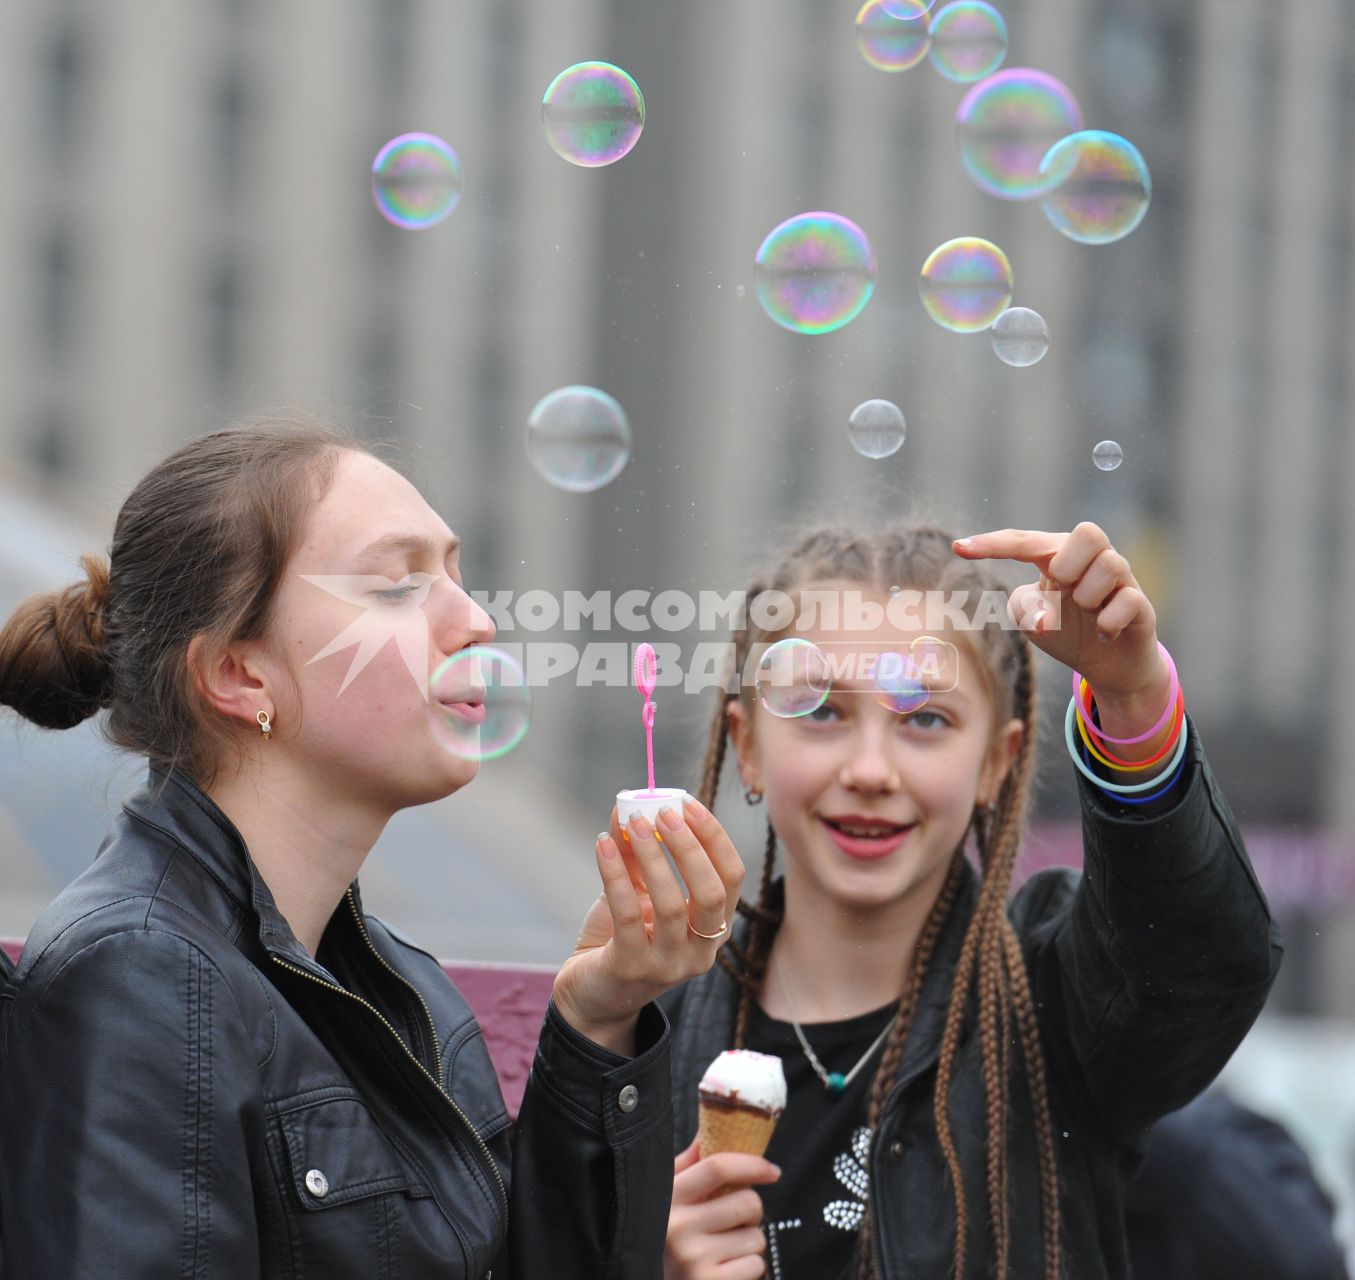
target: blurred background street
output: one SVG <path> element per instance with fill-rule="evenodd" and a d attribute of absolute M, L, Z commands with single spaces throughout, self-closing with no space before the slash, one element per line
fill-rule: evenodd
<path fill-rule="evenodd" d="M 403 442 L 413 477 L 463 541 L 467 587 L 495 591 L 740 590 L 791 519 L 934 514 L 958 532 L 1102 524 L 1152 597 L 1216 774 L 1238 817 L 1286 933 L 1287 959 L 1269 1011 L 1229 1071 L 1237 1089 L 1299 1128 L 1355 1223 L 1355 1095 L 1333 1083 L 1355 1077 L 1355 669 L 1347 642 L 1355 629 L 1355 431 L 1355 11 L 1349 1 L 998 0 L 1010 33 L 1009 67 L 1040 67 L 1072 87 L 1089 125 L 1133 138 L 1152 168 L 1153 200 L 1144 224 L 1120 244 L 1087 248 L 1056 235 L 1034 205 L 995 201 L 968 183 L 955 158 L 952 117 L 965 89 L 922 66 L 888 76 L 858 56 L 850 0 L 523 1 L 519 0 L 9 0 L 0 20 L 0 609 L 73 578 L 79 552 L 106 549 L 117 507 L 143 472 L 178 443 L 262 406 L 297 405 Z M 634 693 L 561 682 L 537 691 L 532 732 L 463 793 L 393 820 L 362 876 L 367 903 L 445 957 L 559 962 L 596 890 L 591 844 L 618 787 L 642 784 L 643 752 Z M 145 769 L 101 745 L 95 726 L 49 735 L 4 716 L 0 738 L 0 934 L 22 935 L 52 895 L 93 857 L 111 812 Z M 779 330 L 757 305 L 752 266 L 758 243 L 786 216 L 836 210 L 868 230 L 881 266 L 874 298 L 855 322 L 818 338 Z M 917 300 L 917 271 L 931 248 L 959 234 L 989 237 L 1013 260 L 1017 302 L 1047 317 L 1054 345 L 1039 366 L 1013 370 L 993 359 L 986 335 L 965 338 L 933 326 Z M 615 481 L 591 495 L 553 489 L 527 464 L 524 423 L 542 395 L 571 382 L 602 387 L 625 405 L 635 435 L 630 463 Z M 596 57 L 623 65 L 643 88 L 648 123 L 632 155 L 601 171 L 564 164 L 540 135 L 540 93 L 564 66 Z M 369 165 L 384 141 L 413 129 L 446 137 L 465 165 L 465 196 L 447 223 L 420 233 L 389 226 L 372 207 Z M 1067 693 L 1060 670 L 1042 660 L 1049 744 L 1028 865 L 1077 851 L 1073 778 L 1054 729 Z M 660 781 L 693 786 L 712 699 L 661 692 Z M 908 417 L 907 443 L 887 460 L 862 458 L 847 443 L 847 414 L 873 396 L 896 401 Z M 724 814 L 752 863 L 762 839 L 729 782 Z M 1119 470 L 1096 470 L 1091 447 L 1109 437 L 1124 446 Z M 499 639 L 578 640 L 559 630 Z"/>

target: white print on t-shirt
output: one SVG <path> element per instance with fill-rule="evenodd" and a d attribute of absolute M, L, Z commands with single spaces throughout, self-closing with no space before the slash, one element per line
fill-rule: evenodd
<path fill-rule="evenodd" d="M 852 1232 L 858 1231 L 864 1218 L 869 1182 L 869 1158 L 871 1131 L 868 1127 L 860 1127 L 853 1134 L 850 1154 L 841 1154 L 834 1160 L 834 1173 L 855 1199 L 849 1200 L 834 1200 L 824 1207 L 823 1216 L 829 1226 Z"/>
<path fill-rule="evenodd" d="M 794 1218 L 766 1225 L 766 1233 L 768 1241 L 768 1252 L 771 1266 L 770 1280 L 785 1280 L 782 1268 L 780 1252 L 780 1236 L 782 1232 L 803 1227 L 802 1219 Z"/>

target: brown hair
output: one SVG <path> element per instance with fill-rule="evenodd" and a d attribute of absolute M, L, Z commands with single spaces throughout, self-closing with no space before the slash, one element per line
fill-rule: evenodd
<path fill-rule="evenodd" d="M 963 1022 L 975 987 L 987 1110 L 987 1196 L 996 1276 L 1007 1274 L 1009 1239 L 1007 1199 L 1009 1044 L 1019 1044 L 1034 1115 L 1040 1167 L 1046 1280 L 1058 1280 L 1060 1269 L 1058 1181 L 1044 1062 L 1024 958 L 1005 908 L 1031 787 L 1036 729 L 1035 681 L 1028 641 L 1016 630 L 989 624 L 966 632 L 992 702 L 995 730 L 1014 716 L 1024 723 L 1022 742 L 991 815 L 976 809 L 973 820 L 982 879 L 978 901 L 966 931 L 955 973 L 939 1058 L 934 1105 L 938 1136 L 952 1179 L 956 1210 L 954 1276 L 964 1275 L 968 1214 L 963 1178 L 948 1116 L 948 1099 Z M 868 536 L 828 525 L 806 535 L 775 570 L 748 588 L 749 602 L 763 591 L 789 592 L 816 582 L 844 580 L 879 588 L 903 584 L 922 591 L 970 592 L 971 599 L 1004 586 L 989 567 L 954 556 L 951 535 L 932 524 L 914 524 Z M 927 966 L 959 890 L 964 849 L 962 841 L 911 958 L 898 1018 L 886 1043 L 871 1087 L 867 1122 L 874 1136 L 900 1065 Z M 738 904 L 750 923 L 742 946 L 730 941 L 718 958 L 740 987 L 734 1046 L 744 1045 L 750 1003 L 765 978 L 772 940 L 781 918 L 773 899 L 776 835 L 770 823 L 758 902 Z M 700 801 L 713 808 L 728 746 L 728 705 L 739 698 L 751 717 L 754 691 L 741 677 L 752 648 L 775 634 L 750 623 L 735 634 L 734 678 L 740 685 L 722 692 L 712 723 L 698 791 Z M 876 1206 L 869 1198 L 857 1246 L 857 1280 L 873 1280 L 878 1275 L 872 1250 Z"/>
<path fill-rule="evenodd" d="M 207 702 L 187 663 L 190 640 L 203 636 L 199 660 L 206 663 L 231 643 L 267 638 L 276 589 L 312 509 L 327 491 L 343 449 L 378 455 L 378 449 L 329 423 L 300 413 L 260 415 L 193 439 L 156 465 L 136 486 L 118 513 L 109 557 L 82 555 L 85 581 L 23 600 L 0 632 L 0 702 L 41 727 L 65 730 L 107 708 L 102 734 L 112 744 L 169 767 L 179 767 L 202 786 L 209 786 L 232 746 L 231 726 Z"/>

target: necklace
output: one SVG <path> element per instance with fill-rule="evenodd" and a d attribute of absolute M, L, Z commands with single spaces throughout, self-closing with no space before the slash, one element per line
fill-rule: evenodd
<path fill-rule="evenodd" d="M 802 1049 L 810 1065 L 823 1084 L 829 1096 L 835 1098 L 842 1096 L 852 1081 L 881 1046 L 899 1019 L 898 1011 L 847 1074 L 836 1072 L 828 1072 L 814 1052 L 794 1015 L 793 1006 L 779 963 L 775 969 L 783 1000 L 790 1015 L 789 1020 Z"/>

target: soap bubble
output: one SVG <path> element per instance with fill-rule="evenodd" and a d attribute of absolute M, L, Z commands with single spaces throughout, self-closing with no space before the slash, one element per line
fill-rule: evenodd
<path fill-rule="evenodd" d="M 813 212 L 792 217 L 773 229 L 759 247 L 754 264 L 758 297 L 767 315 L 785 329 L 804 334 L 822 334 L 838 329 L 856 317 L 868 303 L 875 286 L 877 266 L 873 250 L 862 228 L 843 216 L 828 212 Z"/>
<path fill-rule="evenodd" d="M 973 237 L 963 237 L 946 242 L 933 251 L 922 267 L 920 289 L 925 309 L 936 323 L 952 332 L 969 333 L 987 329 L 1010 304 L 1014 286 L 1011 266 L 1004 252 L 989 241 Z"/>
<path fill-rule="evenodd" d="M 548 394 L 533 408 L 527 424 L 527 451 L 536 471 L 557 488 L 578 493 L 595 491 L 614 479 L 622 471 L 629 457 L 631 433 L 626 414 L 618 402 L 608 394 L 592 387 L 568 386 Z"/>
<path fill-rule="evenodd" d="M 880 0 L 880 4 L 885 13 L 896 20 L 913 21 L 926 15 L 933 7 L 935 0 Z"/>
<path fill-rule="evenodd" d="M 546 89 L 541 106 L 542 125 L 551 147 L 564 159 L 581 167 L 599 167 L 614 163 L 630 152 L 640 137 L 645 117 L 644 101 L 636 82 L 623 70 L 607 62 L 593 61 L 576 64 L 561 72 Z"/>
<path fill-rule="evenodd" d="M 1042 206 L 1050 223 L 1065 236 L 1080 243 L 1097 245 L 1115 242 L 1131 233 L 1146 215 L 1151 195 L 1151 180 L 1145 160 L 1134 144 L 1116 134 L 1090 129 L 1072 134 L 1052 146 L 1040 165 L 1041 180 L 1047 184 Z"/>
<path fill-rule="evenodd" d="M 401 135 L 390 140 L 377 153 L 372 165 L 372 190 L 377 209 L 392 224 L 405 229 L 426 229 L 441 222 L 453 212 L 462 194 L 463 174 L 458 154 L 442 139 L 430 134 L 414 132 Z"/>
<path fill-rule="evenodd" d="M 471 646 L 442 661 L 430 680 L 429 711 L 434 737 L 446 751 L 461 758 L 483 761 L 502 757 L 519 744 L 530 726 L 532 701 L 523 668 L 511 654 L 492 646 Z"/>
<path fill-rule="evenodd" d="M 885 7 L 885 0 L 866 0 L 856 18 L 856 40 L 861 55 L 870 66 L 886 72 L 898 72 L 912 68 L 924 60 L 930 47 L 930 29 L 925 17 L 904 21 L 889 15 Z"/>
<path fill-rule="evenodd" d="M 946 78 L 959 83 L 970 83 L 981 79 L 997 70 L 1005 57 L 1007 49 L 1007 30 L 1002 14 L 984 0 L 954 0 L 931 16 L 931 43 L 930 56 L 933 67 Z"/>
<path fill-rule="evenodd" d="M 867 458 L 882 459 L 896 453 L 905 441 L 906 423 L 902 411 L 894 403 L 880 399 L 872 399 L 858 405 L 849 418 L 848 429 L 851 442 L 856 451 Z"/>
<path fill-rule="evenodd" d="M 910 654 L 888 651 L 874 659 L 869 670 L 873 697 L 884 707 L 899 714 L 910 714 L 922 708 L 929 700 L 931 691 L 922 672 Z"/>
<path fill-rule="evenodd" d="M 1120 445 L 1112 440 L 1105 440 L 1098 443 L 1093 450 L 1093 458 L 1094 464 L 1100 471 L 1112 471 L 1118 468 L 1123 460 L 1123 451 Z"/>
<path fill-rule="evenodd" d="M 1000 360 L 1013 367 L 1027 367 L 1038 363 L 1047 353 L 1050 343 L 1048 327 L 1044 319 L 1039 313 L 1025 307 L 1012 307 L 1003 312 L 994 323 L 991 331 L 993 348 Z"/>
<path fill-rule="evenodd" d="M 1049 180 L 1041 177 L 1041 164 L 1050 148 L 1061 139 L 1083 129 L 1081 109 L 1068 87 L 1047 73 L 1025 68 L 1011 68 L 987 77 L 968 91 L 956 111 L 956 145 L 963 169 L 980 189 L 999 198 L 1017 200 L 1034 198 L 1049 192 Z"/>
<path fill-rule="evenodd" d="M 759 659 L 754 684 L 762 706 L 773 715 L 782 718 L 794 718 L 808 715 L 824 704 L 831 690 L 830 668 L 827 658 L 817 646 L 803 637 L 789 637 L 769 645 Z"/>

